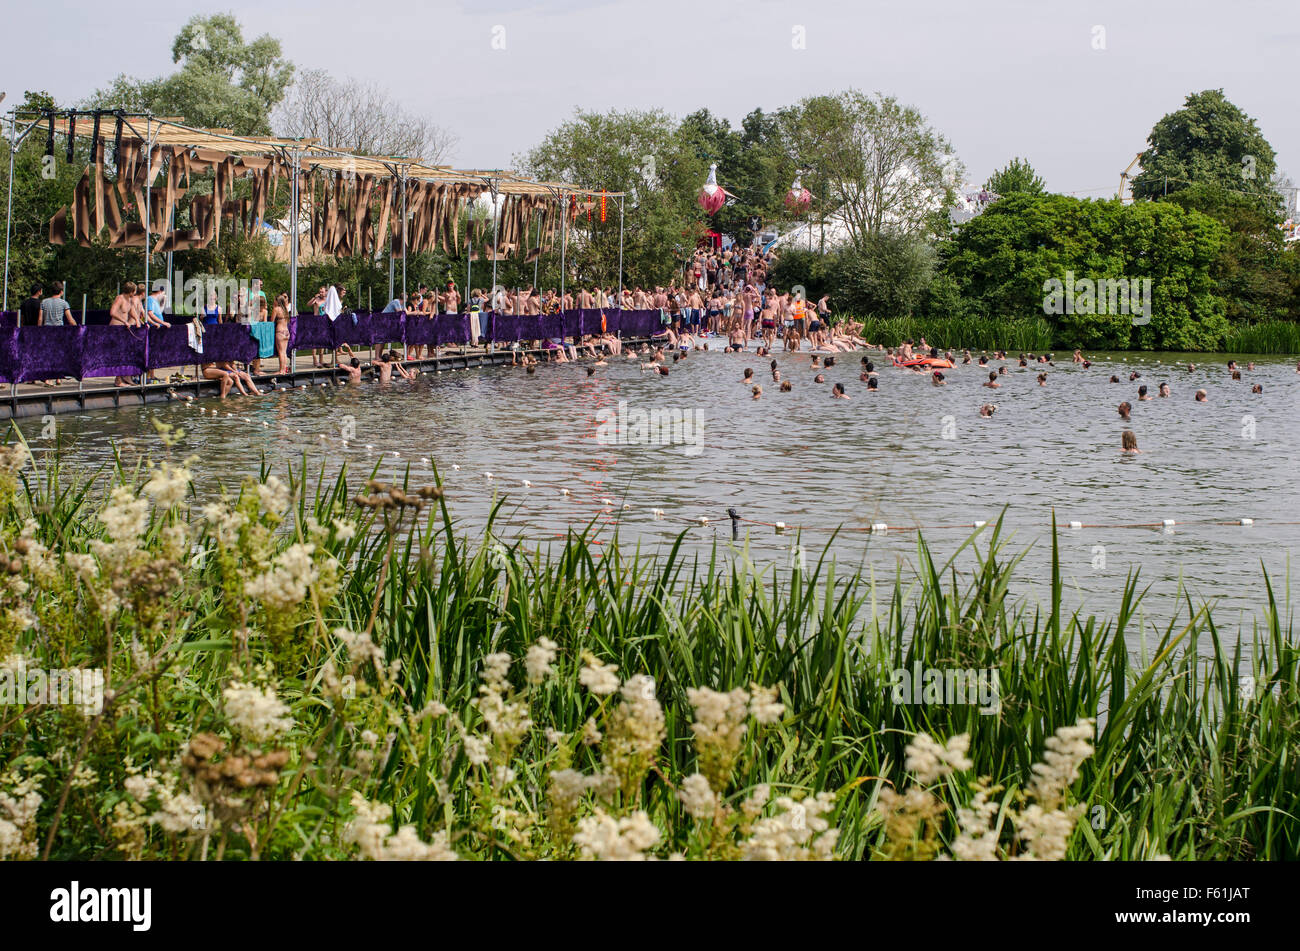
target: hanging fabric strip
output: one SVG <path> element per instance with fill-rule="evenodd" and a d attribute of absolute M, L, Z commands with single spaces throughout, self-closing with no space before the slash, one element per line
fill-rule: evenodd
<path fill-rule="evenodd" d="M 122 110 L 115 110 L 116 120 L 114 138 L 114 144 L 113 163 L 120 178 L 122 167 L 121 160 L 122 138 L 124 119 Z"/>
<path fill-rule="evenodd" d="M 76 113 L 70 111 L 68 114 L 68 127 L 66 153 L 66 160 L 68 164 L 73 164 L 75 153 L 75 135 Z"/>

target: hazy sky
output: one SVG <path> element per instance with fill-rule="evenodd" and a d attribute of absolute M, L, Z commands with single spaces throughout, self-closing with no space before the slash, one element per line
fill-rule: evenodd
<path fill-rule="evenodd" d="M 829 3 L 818 0 L 719 0 L 711 4 L 673 0 L 489 0 L 413 3 L 324 0 L 224 4 L 130 0 L 85 6 L 61 0 L 5 2 L 0 29 L 6 39 L 0 81 L 11 105 L 28 87 L 48 90 L 62 102 L 76 101 L 120 72 L 149 77 L 171 71 L 170 40 L 192 14 L 233 11 L 249 38 L 267 32 L 280 39 L 293 62 L 380 83 L 410 110 L 427 116 L 459 135 L 450 162 L 461 167 L 501 168 L 578 109 L 661 107 L 679 116 L 704 106 L 736 123 L 755 106 L 771 110 L 806 96 L 850 87 L 891 94 L 919 108 L 955 146 L 971 181 L 979 182 L 1015 154 L 1028 158 L 1054 191 L 1109 196 L 1155 121 L 1194 91 L 1216 87 L 1258 121 L 1285 171 L 1300 179 L 1300 124 L 1291 89 L 1300 62 L 1300 4 L 1293 0 L 1242 2 L 1187 0 L 1034 0 Z"/>

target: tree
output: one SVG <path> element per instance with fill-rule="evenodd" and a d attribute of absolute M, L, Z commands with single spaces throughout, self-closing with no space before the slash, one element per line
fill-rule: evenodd
<path fill-rule="evenodd" d="M 270 113 L 284 98 L 293 78 L 294 66 L 283 57 L 280 42 L 267 34 L 245 44 L 239 23 L 229 13 L 192 17 L 176 36 L 172 47 L 173 61 L 182 67 L 170 76 L 142 80 L 120 74 L 107 88 L 94 92 L 86 106 L 93 108 L 121 108 L 136 112 L 149 111 L 161 116 L 180 116 L 190 125 L 230 129 L 240 135 L 270 135 Z"/>
<path fill-rule="evenodd" d="M 1147 139 L 1148 147 L 1141 155 L 1141 171 L 1131 182 L 1134 199 L 1153 199 L 1173 194 L 1193 184 L 1213 185 L 1253 195 L 1266 205 L 1275 205 L 1278 200 L 1271 181 L 1276 169 L 1275 153 L 1252 118 L 1228 100 L 1220 89 L 1188 95 L 1183 108 L 1165 116 L 1156 123 Z"/>
<path fill-rule="evenodd" d="M 833 286 L 838 288 L 837 300 L 841 311 L 868 317 L 910 317 L 922 301 L 934 273 L 936 255 L 929 243 L 917 236 L 885 232 L 869 235 L 859 243 L 842 251 L 835 265 Z"/>
<path fill-rule="evenodd" d="M 882 95 L 868 96 L 853 89 L 834 96 L 812 97 L 782 112 L 783 133 L 793 164 L 810 172 L 804 183 L 818 190 L 843 218 L 855 245 L 865 245 L 869 238 L 888 231 L 908 235 L 937 234 L 947 230 L 945 210 L 954 200 L 956 187 L 963 170 L 950 143 L 930 126 L 919 110 Z"/>
<path fill-rule="evenodd" d="M 1004 168 L 993 173 L 984 185 L 985 190 L 993 192 L 1002 198 L 1013 194 L 1043 194 L 1045 190 L 1045 183 L 1028 162 L 1016 157 Z"/>
<path fill-rule="evenodd" d="M 544 181 L 561 181 L 596 190 L 627 191 L 624 261 L 625 284 L 658 285 L 670 281 L 702 232 L 696 196 L 708 168 L 671 116 L 661 110 L 592 112 L 578 110 L 572 120 L 551 131 L 537 147 L 515 159 L 519 170 Z M 616 210 L 612 221 L 587 227 L 585 214 L 570 233 L 568 256 L 573 277 L 589 283 L 617 284 L 618 226 Z"/>
<path fill-rule="evenodd" d="M 1182 350 L 1211 350 L 1219 348 L 1229 327 L 1213 268 L 1227 236 L 1225 228 L 1212 218 L 1169 202 L 1138 202 L 1127 206 L 1115 201 L 1091 201 L 1066 196 L 1018 194 L 1002 199 L 962 227 L 944 249 L 944 271 L 954 279 L 973 313 L 994 317 L 1019 318 L 1046 315 L 1053 319 L 1061 346 Z M 1149 314 L 1135 315 L 1114 307 L 1100 290 L 1057 313 L 1048 306 L 1049 287 L 1058 282 L 1103 287 L 1122 280 L 1124 287 L 1137 288 L 1149 278 Z"/>
<path fill-rule="evenodd" d="M 453 134 L 424 118 L 410 114 L 376 84 L 364 84 L 354 79 L 336 79 L 324 70 L 314 69 L 302 72 L 274 117 L 278 134 L 295 138 L 317 138 L 325 145 L 369 155 L 419 158 L 430 164 L 438 164 L 447 157 L 456 140 Z"/>

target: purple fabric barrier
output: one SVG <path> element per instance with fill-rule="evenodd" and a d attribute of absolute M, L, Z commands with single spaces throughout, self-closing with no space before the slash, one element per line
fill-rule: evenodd
<path fill-rule="evenodd" d="M 209 359 L 194 352 L 188 345 L 188 333 L 185 325 L 174 325 L 170 328 L 149 328 L 146 358 L 146 368 L 150 370 L 160 368 L 193 365 Z M 206 325 L 204 338 L 206 351 L 207 331 L 213 330 L 213 325 Z M 89 344 L 87 344 L 87 356 L 83 357 L 83 363 L 88 362 Z M 137 328 L 108 328 L 112 330 L 126 329 L 133 330 Z"/>
<path fill-rule="evenodd" d="M 34 380 L 47 380 L 70 376 L 79 377 L 81 373 L 82 341 L 82 327 L 66 326 L 17 328 L 17 350 L 20 357 L 20 364 L 16 382 L 26 382 Z"/>
<path fill-rule="evenodd" d="M 540 322 L 540 336 L 549 339 L 561 337 L 564 333 L 563 318 L 562 314 L 542 315 Z"/>
<path fill-rule="evenodd" d="M 403 319 L 403 341 L 410 346 L 432 346 L 436 344 L 436 327 L 434 319 L 428 315 L 406 315 Z"/>
<path fill-rule="evenodd" d="M 20 369 L 19 354 L 17 340 L 18 330 L 16 326 L 0 327 L 0 382 L 9 383 L 16 382 Z"/>
<path fill-rule="evenodd" d="M 132 376 L 144 373 L 146 368 L 149 342 L 145 328 L 116 326 L 106 327 L 92 325 L 84 328 L 82 336 L 82 358 L 80 372 L 81 377 L 112 376 Z M 176 364 L 150 364 L 149 367 L 161 365 L 170 366 Z M 185 334 L 182 329 L 181 335 L 184 340 Z"/>
<path fill-rule="evenodd" d="M 394 344 L 406 342 L 406 319 L 405 315 L 393 313 L 379 313 L 369 315 L 369 328 L 370 338 L 369 343 L 373 345 Z"/>
<path fill-rule="evenodd" d="M 470 323 L 468 314 L 444 314 L 435 316 L 433 322 L 435 326 L 434 336 L 436 345 L 441 346 L 452 344 L 467 344 L 470 340 Z"/>
<path fill-rule="evenodd" d="M 251 336 L 247 325 L 235 324 L 208 325 L 205 329 L 203 362 L 237 362 L 250 363 L 258 358 L 258 343 Z"/>
<path fill-rule="evenodd" d="M 334 346 L 331 323 L 327 316 L 305 314 L 290 319 L 290 350 L 319 349 L 332 350 Z"/>
<path fill-rule="evenodd" d="M 332 323 L 332 349 L 337 349 L 345 343 L 351 346 L 369 345 L 369 322 L 368 315 L 361 315 L 357 314 L 355 323 L 352 316 L 341 315 Z"/>
<path fill-rule="evenodd" d="M 565 337 L 575 337 L 580 336 L 582 332 L 581 326 L 583 310 L 573 309 L 575 310 L 564 311 L 560 314 L 562 331 Z"/>
<path fill-rule="evenodd" d="M 663 327 L 660 321 L 658 309 L 648 310 L 623 311 L 621 315 L 620 330 L 623 337 L 649 337 L 662 331 Z"/>
<path fill-rule="evenodd" d="M 497 314 L 485 314 L 480 317 L 480 321 L 489 320 L 490 328 L 490 338 L 493 342 L 502 343 L 514 343 L 524 339 L 521 332 L 521 318 L 513 315 Z"/>

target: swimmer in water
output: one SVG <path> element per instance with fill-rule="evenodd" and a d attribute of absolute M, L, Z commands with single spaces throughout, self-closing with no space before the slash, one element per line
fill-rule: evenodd
<path fill-rule="evenodd" d="M 754 385 L 751 392 L 753 400 L 757 400 L 761 398 L 762 394 L 762 389 L 761 385 Z"/>
<path fill-rule="evenodd" d="M 1118 409 L 1118 413 L 1121 418 L 1125 420 L 1130 419 L 1131 405 L 1129 402 L 1125 401 L 1119 404 Z"/>
<path fill-rule="evenodd" d="M 1253 384 L 1251 393 L 1255 394 L 1262 394 L 1262 385 L 1257 383 Z"/>
<path fill-rule="evenodd" d="M 1168 382 L 1163 382 L 1159 384 L 1158 391 L 1158 396 L 1164 398 L 1170 396 L 1170 388 Z"/>
<path fill-rule="evenodd" d="M 838 382 L 834 384 L 832 391 L 832 397 L 839 399 L 847 399 L 851 398 L 848 396 L 842 383 Z"/>
<path fill-rule="evenodd" d="M 867 390 L 870 392 L 876 392 L 878 389 L 878 377 L 872 376 L 867 379 Z"/>
<path fill-rule="evenodd" d="M 744 368 L 742 383 L 745 385 L 752 385 L 753 381 L 753 372 L 752 368 Z"/>
<path fill-rule="evenodd" d="M 1138 392 L 1138 401 L 1148 401 L 1153 399 L 1148 393 L 1148 387 L 1145 385 L 1140 385 Z"/>
<path fill-rule="evenodd" d="M 1130 454 L 1136 454 L 1142 452 L 1138 447 L 1136 435 L 1132 430 L 1124 430 L 1122 433 L 1122 440 L 1121 453 Z"/>
<path fill-rule="evenodd" d="M 1045 386 L 1047 379 L 1047 374 L 1044 372 L 1037 375 L 1037 382 L 1039 386 Z"/>
<path fill-rule="evenodd" d="M 1208 402 L 1207 392 L 1203 389 L 1198 389 L 1195 393 L 1194 397 L 1195 401 L 1203 403 Z"/>
<path fill-rule="evenodd" d="M 993 416 L 997 408 L 995 404 L 988 403 L 981 405 L 980 412 L 980 417 L 989 417 Z"/>
<path fill-rule="evenodd" d="M 814 383 L 824 383 L 825 379 L 824 375 L 819 373 L 814 379 Z"/>
<path fill-rule="evenodd" d="M 998 388 L 1002 385 L 997 380 L 998 375 L 996 371 L 989 371 L 989 379 L 982 386 L 989 388 Z"/>
<path fill-rule="evenodd" d="M 792 389 L 792 385 L 790 381 L 786 380 L 787 381 L 782 381 L 779 388 L 781 392 L 790 392 Z"/>
<path fill-rule="evenodd" d="M 942 386 L 946 385 L 946 381 L 942 372 L 936 370 L 932 373 L 931 380 L 932 385 L 938 386 Z"/>

